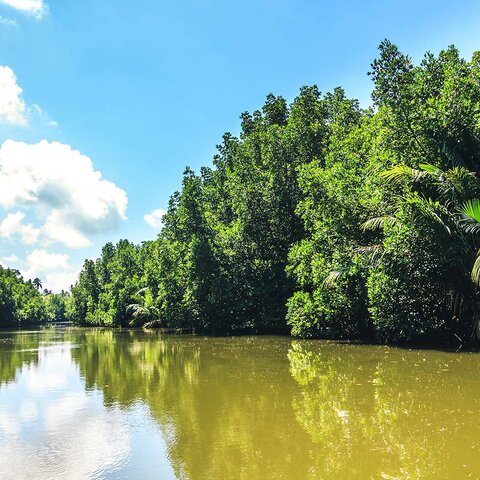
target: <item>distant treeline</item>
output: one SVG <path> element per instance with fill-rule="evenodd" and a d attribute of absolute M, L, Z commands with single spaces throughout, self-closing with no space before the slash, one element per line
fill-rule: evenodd
<path fill-rule="evenodd" d="M 225 133 L 211 167 L 202 167 L 198 175 L 187 167 L 180 192 L 172 194 L 159 238 L 136 245 L 126 240 L 106 244 L 98 261 L 87 260 L 71 295 L 71 315 L 76 323 L 91 325 L 152 325 L 211 333 L 290 332 L 294 336 L 377 340 L 383 342 L 466 343 L 476 338 L 480 310 L 478 290 L 480 263 L 476 256 L 480 245 L 480 53 L 465 61 L 453 46 L 437 55 L 427 53 L 418 66 L 388 41 L 383 41 L 369 73 L 374 83 L 372 108 L 362 109 L 357 100 L 347 98 L 342 87 L 322 96 L 316 86 L 304 87 L 289 106 L 284 98 L 269 94 L 261 110 L 242 114 L 240 137 Z"/>
<path fill-rule="evenodd" d="M 25 281 L 18 270 L 5 268 L 0 265 L 0 328 L 5 327 L 16 327 L 29 326 L 43 323 L 49 321 L 63 321 L 67 320 L 69 315 L 68 310 L 72 303 L 71 299 L 67 292 L 63 292 L 54 294 L 46 289 L 42 291 L 42 284 L 40 279 L 36 278 L 32 280 Z"/>

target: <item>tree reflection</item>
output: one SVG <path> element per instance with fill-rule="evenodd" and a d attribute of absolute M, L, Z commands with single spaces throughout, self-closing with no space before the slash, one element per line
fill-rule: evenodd
<path fill-rule="evenodd" d="M 316 344 L 305 342 L 293 342 L 288 355 L 292 375 L 301 388 L 292 403 L 296 418 L 317 446 L 314 463 L 315 467 L 311 478 L 465 478 L 470 474 L 475 475 L 479 450 L 478 435 L 480 430 L 478 394 L 479 386 L 475 379 L 480 365 L 478 357 L 469 355 L 456 355 L 432 351 L 407 351 L 398 349 L 332 344 Z"/>
<path fill-rule="evenodd" d="M 295 341 L 281 337 L 204 338 L 192 336 L 169 336 L 156 332 L 104 329 L 49 329 L 38 332 L 1 333 L 0 344 L 0 382 L 12 382 L 26 365 L 38 363 L 38 351 L 49 355 L 51 345 L 67 342 L 72 348 L 68 350 L 88 391 L 100 391 L 106 407 L 127 416 L 144 404 L 166 442 L 168 459 L 178 479 L 295 479 L 366 478 L 407 479 L 476 478 L 480 448 L 480 381 L 477 374 L 480 368 L 480 357 L 475 354 L 457 354 L 420 350 L 415 351 L 314 341 Z M 151 445 L 135 443 L 134 448 L 141 450 Z"/>
<path fill-rule="evenodd" d="M 39 356 L 38 351 L 40 345 L 53 339 L 56 334 L 54 329 L 41 329 L 43 330 L 0 332 L 0 385 L 3 383 L 8 383 L 14 380 L 23 367 L 30 364 L 37 365 Z"/>
<path fill-rule="evenodd" d="M 89 330 L 76 339 L 79 348 L 72 350 L 72 354 L 89 389 L 98 388 L 103 391 L 106 402 L 129 406 L 139 401 L 144 402 L 158 423 L 167 442 L 169 458 L 178 478 L 201 479 L 290 479 L 307 477 L 310 466 L 311 441 L 292 415 L 291 404 L 295 385 L 289 373 L 286 357 L 290 343 L 288 339 L 250 338 L 203 338 L 183 336 L 163 336 L 157 333 L 124 332 Z"/>

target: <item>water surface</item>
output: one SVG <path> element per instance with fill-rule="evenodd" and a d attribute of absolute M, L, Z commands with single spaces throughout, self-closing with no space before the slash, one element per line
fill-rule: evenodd
<path fill-rule="evenodd" d="M 48 328 L 40 331 L 0 332 L 0 479 L 207 479 L 408 479 L 477 478 L 480 468 L 480 356 L 473 353 L 454 353 L 295 340 L 284 337 L 207 338 L 190 336 L 170 336 L 152 332 L 62 328 Z"/>

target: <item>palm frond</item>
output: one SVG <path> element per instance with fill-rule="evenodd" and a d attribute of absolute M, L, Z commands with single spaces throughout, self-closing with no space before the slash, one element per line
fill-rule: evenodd
<path fill-rule="evenodd" d="M 475 235 L 479 233 L 480 233 L 480 223 L 479 223 L 474 220 L 470 218 L 463 218 L 460 224 L 462 228 L 466 233 Z"/>
<path fill-rule="evenodd" d="M 480 250 L 478 253 L 477 251 L 477 256 L 472 269 L 471 274 L 471 278 L 473 282 L 477 285 L 480 285 Z"/>
<path fill-rule="evenodd" d="M 383 254 L 383 246 L 379 244 L 374 245 L 366 246 L 361 246 L 354 249 L 352 253 L 362 255 L 368 257 L 373 265 L 376 265 L 381 258 Z"/>
<path fill-rule="evenodd" d="M 466 180 L 477 179 L 476 178 L 473 172 L 464 167 L 458 166 L 456 166 L 446 172 L 446 176 L 452 181 L 456 181 L 463 182 L 468 181 Z"/>
<path fill-rule="evenodd" d="M 397 165 L 392 168 L 381 173 L 380 176 L 388 182 L 393 184 L 397 184 L 401 182 L 405 177 L 409 177 L 413 181 L 418 181 L 426 175 L 426 173 L 419 170 L 414 169 L 406 165 Z"/>
<path fill-rule="evenodd" d="M 424 172 L 437 179 L 445 176 L 445 172 L 443 171 L 439 168 L 432 164 L 424 163 L 420 163 L 419 166 L 420 170 Z"/>
<path fill-rule="evenodd" d="M 362 228 L 364 231 L 373 230 L 377 230 L 386 226 L 392 226 L 401 224 L 398 218 L 388 215 L 384 215 L 386 216 L 375 217 L 368 220 L 362 224 Z"/>
<path fill-rule="evenodd" d="M 138 304 L 129 304 L 126 309 L 127 313 L 131 313 L 134 318 L 145 316 L 149 313 L 147 308 L 142 305 Z"/>
<path fill-rule="evenodd" d="M 461 208 L 461 213 L 466 216 L 480 223 L 480 199 L 476 198 L 464 202 L 464 203 Z"/>
<path fill-rule="evenodd" d="M 478 182 L 474 174 L 464 167 L 455 166 L 454 168 L 447 170 L 443 176 L 439 177 L 436 183 L 439 194 L 445 199 L 447 199 L 453 203 L 457 203 L 458 196 L 463 194 L 474 185 L 473 184 Z"/>
<path fill-rule="evenodd" d="M 475 234 L 480 232 L 480 199 L 476 198 L 467 201 L 461 206 L 460 211 L 462 218 L 460 223 L 465 232 Z"/>
<path fill-rule="evenodd" d="M 424 217 L 429 218 L 446 230 L 449 235 L 451 234 L 451 229 L 444 219 L 444 218 L 448 219 L 450 215 L 447 209 L 437 201 L 423 196 L 416 193 L 405 195 L 404 199 L 405 203 L 409 204 L 414 207 L 418 214 Z"/>
<path fill-rule="evenodd" d="M 343 274 L 343 272 L 336 270 L 331 270 L 324 280 L 322 284 L 323 286 L 328 287 L 335 285 L 337 281 Z"/>

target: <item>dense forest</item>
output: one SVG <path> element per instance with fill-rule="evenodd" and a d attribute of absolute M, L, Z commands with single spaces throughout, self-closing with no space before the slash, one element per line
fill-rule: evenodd
<path fill-rule="evenodd" d="M 283 97 L 268 95 L 261 110 L 241 114 L 241 133 L 236 137 L 226 132 L 210 167 L 203 167 L 198 174 L 186 168 L 181 190 L 172 194 L 158 239 L 137 245 L 125 240 L 104 246 L 100 258 L 86 261 L 69 299 L 63 303 L 69 317 L 77 324 L 122 326 L 145 325 L 216 334 L 283 332 L 302 337 L 357 339 L 396 343 L 464 344 L 476 340 L 480 309 L 478 289 L 480 278 L 479 240 L 480 218 L 480 52 L 467 62 L 453 46 L 435 55 L 428 52 L 417 66 L 390 41 L 383 41 L 369 73 L 373 81 L 372 106 L 365 110 L 340 87 L 323 95 L 316 86 L 303 87 L 290 105 Z M 32 299 L 36 299 L 35 289 L 29 289 Z M 0 306 L 3 319 L 6 302 Z"/>
<path fill-rule="evenodd" d="M 13 326 L 26 326 L 38 324 L 49 321 L 53 322 L 64 321 L 70 316 L 67 310 L 71 302 L 70 298 L 67 292 L 56 293 L 46 290 L 41 291 L 42 287 L 41 279 L 36 278 L 32 280 L 25 281 L 18 270 L 5 268 L 0 265 L 0 327 Z"/>

